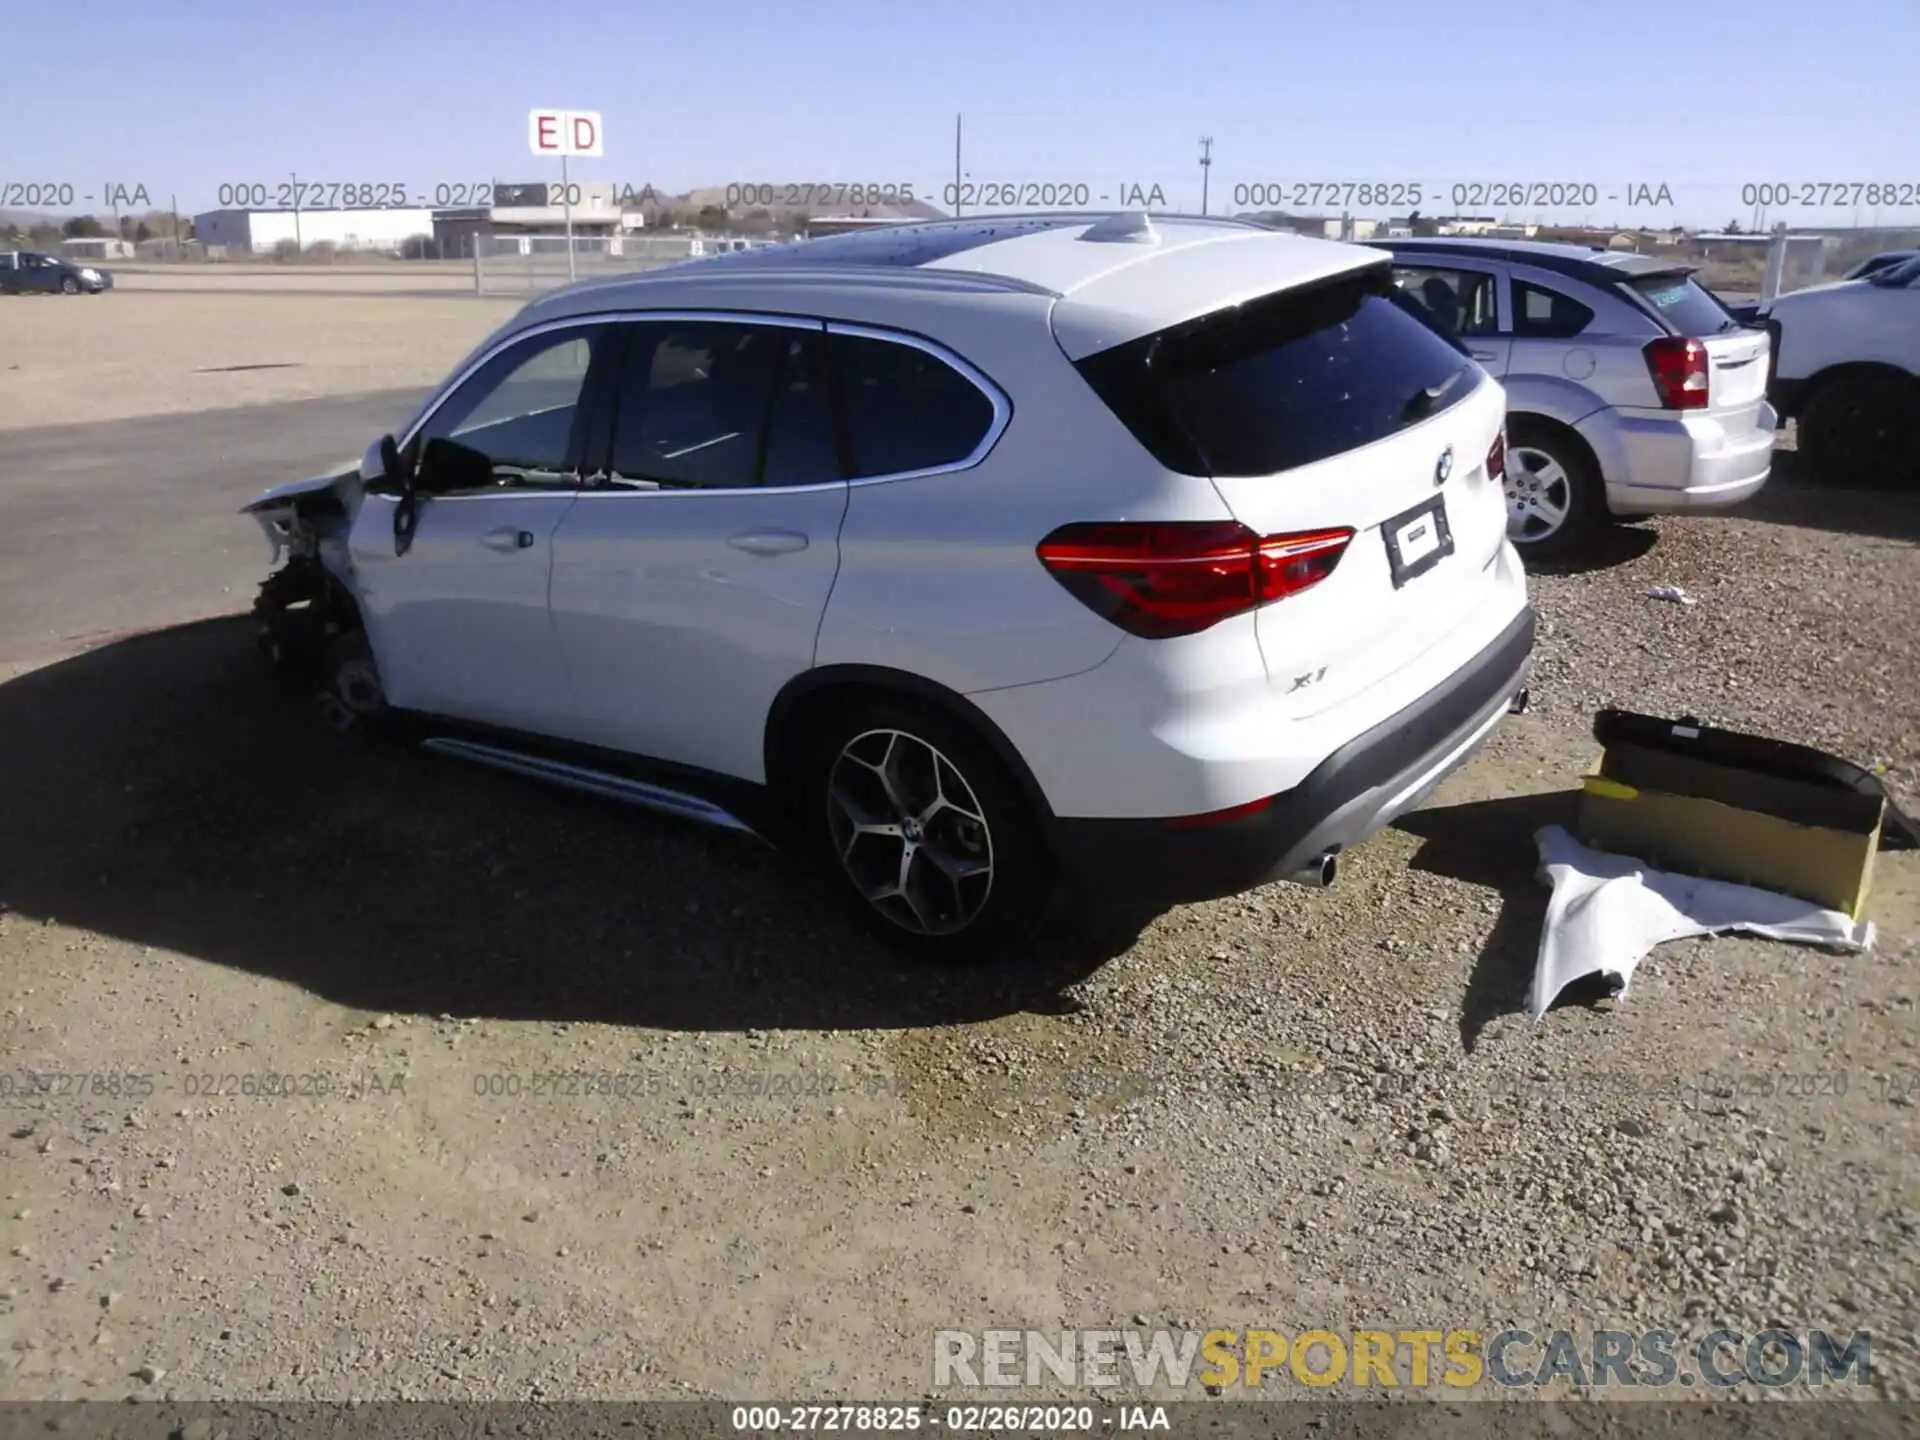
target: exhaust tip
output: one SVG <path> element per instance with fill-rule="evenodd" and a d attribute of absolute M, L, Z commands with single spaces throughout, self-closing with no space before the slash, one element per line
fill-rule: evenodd
<path fill-rule="evenodd" d="M 1314 888 L 1327 888 L 1333 884 L 1337 876 L 1337 850 L 1329 849 L 1313 862 L 1287 877 L 1290 882 Z"/>
<path fill-rule="evenodd" d="M 1530 706 L 1530 692 L 1528 688 L 1523 687 L 1510 700 L 1508 708 L 1509 713 L 1516 715 L 1527 713 Z"/>

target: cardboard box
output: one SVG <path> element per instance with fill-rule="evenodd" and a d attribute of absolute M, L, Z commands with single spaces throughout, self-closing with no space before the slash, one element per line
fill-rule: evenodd
<path fill-rule="evenodd" d="M 1657 868 L 1759 887 L 1809 900 L 1858 920 L 1864 917 L 1886 800 L 1836 783 L 1778 774 L 1721 754 L 1714 757 L 1618 741 L 1608 746 L 1585 778 L 1577 823 L 1578 838 L 1595 848 L 1643 860 Z"/>

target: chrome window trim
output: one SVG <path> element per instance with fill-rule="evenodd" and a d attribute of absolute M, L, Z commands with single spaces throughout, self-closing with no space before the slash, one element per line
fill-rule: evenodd
<path fill-rule="evenodd" d="M 944 465 L 809 485 L 733 487 L 670 487 L 657 490 L 631 490 L 610 486 L 592 486 L 584 475 L 573 493 L 579 498 L 649 498 L 665 495 L 698 495 L 789 494 L 823 490 L 832 484 L 860 486 L 923 478 L 973 469 L 988 457 L 1011 420 L 1013 404 L 997 384 L 966 359 L 940 343 L 911 332 L 867 324 L 755 311 L 660 308 L 582 313 L 540 322 L 508 334 L 478 354 L 437 391 L 398 443 L 402 449 L 410 446 L 448 400 L 477 372 L 504 351 L 528 339 L 553 332 L 613 324 L 673 322 L 697 322 L 763 325 L 851 336 L 904 345 L 927 354 L 957 372 L 987 398 L 994 414 L 980 441 L 966 457 Z M 552 496 L 565 490 L 519 490 L 504 488 L 497 493 L 477 492 L 433 497 L 435 501 Z"/>
<path fill-rule="evenodd" d="M 742 311 L 679 310 L 627 311 L 595 318 L 612 323 L 687 320 L 776 325 L 867 338 L 917 349 L 953 369 L 988 399 L 994 414 L 980 441 L 966 457 L 945 465 L 830 482 L 801 485 L 735 487 L 674 486 L 653 490 L 631 490 L 613 486 L 582 486 L 578 493 L 581 500 L 605 498 L 655 498 L 663 496 L 780 495 L 819 492 L 833 485 L 864 486 L 959 472 L 979 466 L 993 449 L 1012 417 L 1012 404 L 1001 389 L 977 367 L 944 345 L 913 333 L 865 324 Z"/>
<path fill-rule="evenodd" d="M 942 344 L 909 332 L 858 323 L 828 321 L 824 325 L 828 335 L 839 334 L 904 345 L 919 350 L 950 367 L 976 387 L 990 402 L 994 417 L 974 449 L 960 460 L 937 466 L 851 479 L 844 483 L 857 487 L 960 472 L 976 467 L 991 453 L 1012 417 L 1012 404 L 1001 388 L 974 365 Z"/>
<path fill-rule="evenodd" d="M 567 329 L 586 328 L 606 324 L 669 320 L 711 321 L 783 325 L 791 328 L 825 330 L 824 320 L 741 311 L 663 310 L 598 312 L 574 314 L 529 325 L 499 339 L 467 363 L 432 396 L 419 416 L 408 426 L 398 446 L 406 449 L 459 388 L 485 365 L 511 347 L 533 337 Z"/>

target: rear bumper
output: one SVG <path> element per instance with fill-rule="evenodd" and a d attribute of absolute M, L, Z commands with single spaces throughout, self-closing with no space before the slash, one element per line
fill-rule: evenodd
<path fill-rule="evenodd" d="M 1155 819 L 1060 819 L 1053 822 L 1053 848 L 1070 880 L 1103 896 L 1148 905 L 1190 902 L 1232 894 L 1300 872 L 1328 850 L 1352 846 L 1419 804 L 1488 737 L 1526 683 L 1537 622 L 1530 607 L 1481 652 L 1428 694 L 1326 757 L 1302 782 L 1254 813 L 1213 825 L 1183 829 Z"/>
<path fill-rule="evenodd" d="M 1768 397 L 1782 421 L 1797 418 L 1804 407 L 1809 393 L 1809 386 L 1805 378 L 1789 379 L 1775 375 L 1769 384 Z"/>
<path fill-rule="evenodd" d="M 1611 438 L 1618 458 L 1607 469 L 1606 495 L 1609 508 L 1615 515 L 1654 515 L 1716 509 L 1736 504 L 1762 489 L 1770 476 L 1778 417 L 1771 404 L 1762 401 L 1750 425 L 1732 428 L 1710 417 L 1635 418 L 1608 411 L 1617 430 Z"/>

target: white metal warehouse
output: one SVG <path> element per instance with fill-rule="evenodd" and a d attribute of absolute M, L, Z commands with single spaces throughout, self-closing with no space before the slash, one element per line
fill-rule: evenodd
<path fill-rule="evenodd" d="M 303 249 L 324 241 L 340 249 L 397 252 L 412 237 L 432 237 L 434 212 L 427 208 L 338 210 L 306 209 L 220 209 L 194 215 L 194 237 L 205 246 L 224 246 L 233 250 L 272 253 L 282 242 L 297 242 Z"/>

